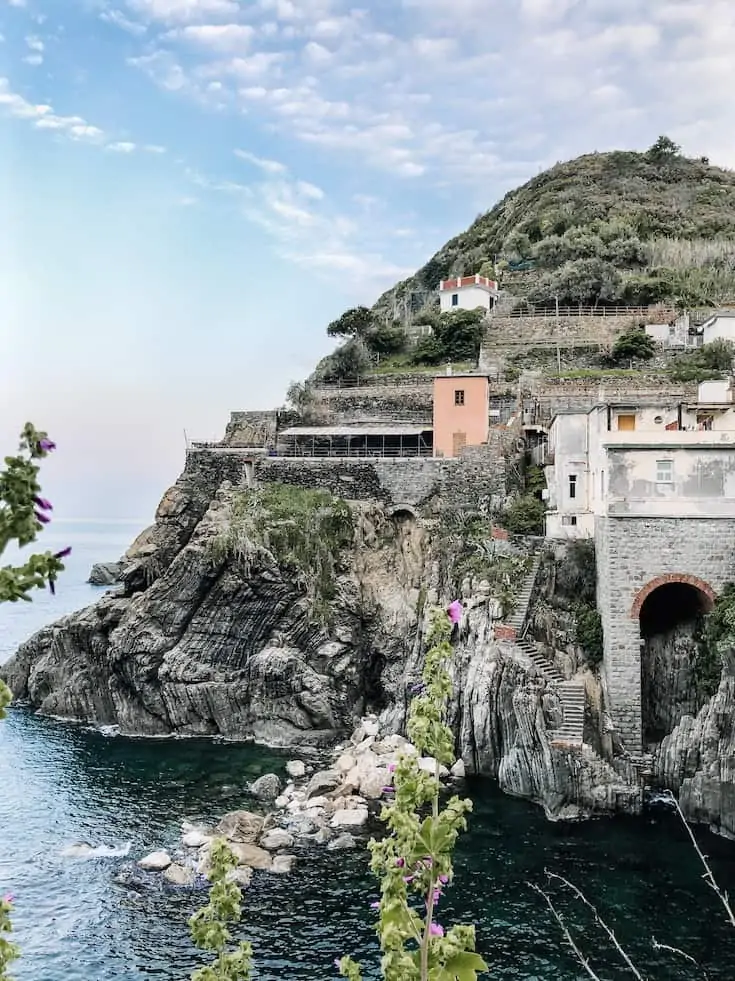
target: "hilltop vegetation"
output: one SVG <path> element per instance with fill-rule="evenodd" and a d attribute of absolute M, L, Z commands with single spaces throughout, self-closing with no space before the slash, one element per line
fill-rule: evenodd
<path fill-rule="evenodd" d="M 645 153 L 622 151 L 586 155 L 551 168 L 505 196 L 491 211 L 479 216 L 467 230 L 447 243 L 414 275 L 381 296 L 373 310 L 382 319 L 395 317 L 397 310 L 410 319 L 430 300 L 441 279 L 478 272 L 494 276 L 495 262 L 502 287 L 538 306 L 552 305 L 557 295 L 561 303 L 644 305 L 664 301 L 692 307 L 715 305 L 735 296 L 735 174 L 710 165 L 706 158 L 691 159 L 681 156 L 677 146 L 663 136 Z"/>
<path fill-rule="evenodd" d="M 476 359 L 482 335 L 481 315 L 469 310 L 439 315 L 436 289 L 442 279 L 479 272 L 499 280 L 502 290 L 514 303 L 551 308 L 554 304 L 591 306 L 608 305 L 643 306 L 664 302 L 682 309 L 712 307 L 735 301 L 735 173 L 711 166 L 707 158 L 686 159 L 668 137 L 660 137 L 646 153 L 623 151 L 589 154 L 557 165 L 513 191 L 435 254 L 416 274 L 382 295 L 372 309 L 358 306 L 328 325 L 327 334 L 345 339 L 343 345 L 320 363 L 315 376 L 325 381 L 362 376 L 379 366 L 399 369 Z M 692 363 L 686 370 L 696 375 L 705 369 Z M 432 330 L 416 332 L 423 325 Z"/>

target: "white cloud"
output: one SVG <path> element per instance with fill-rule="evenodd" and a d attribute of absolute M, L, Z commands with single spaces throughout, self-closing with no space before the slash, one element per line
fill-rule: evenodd
<path fill-rule="evenodd" d="M 114 9 L 104 10 L 100 13 L 100 19 L 109 24 L 117 27 L 133 35 L 141 35 L 145 33 L 147 29 L 146 25 L 140 23 L 132 20 L 125 15 L 121 10 Z"/>
<path fill-rule="evenodd" d="M 219 50 L 227 50 L 247 47 L 255 34 L 255 29 L 252 25 L 232 24 L 215 25 L 207 24 L 205 25 L 188 25 L 168 32 L 166 38 L 180 39 Z"/>
<path fill-rule="evenodd" d="M 125 154 L 134 152 L 137 148 L 136 143 L 124 141 L 118 141 L 107 144 L 107 149 L 113 151 Z"/>
<path fill-rule="evenodd" d="M 86 122 L 81 116 L 64 116 L 56 114 L 50 105 L 33 103 L 11 90 L 8 78 L 0 78 L 0 108 L 4 108 L 7 113 L 16 118 L 29 120 L 36 128 L 60 131 L 74 140 L 102 143 L 104 136 L 103 130 Z"/>
<path fill-rule="evenodd" d="M 202 20 L 212 16 L 235 16 L 241 11 L 237 0 L 128 0 L 128 7 L 141 16 L 146 16 L 151 20 L 160 21 L 164 23 L 178 23 Z"/>
<path fill-rule="evenodd" d="M 31 50 L 37 52 L 43 52 L 45 47 L 44 42 L 39 38 L 35 36 L 27 36 L 25 39 L 27 47 Z"/>
<path fill-rule="evenodd" d="M 163 146 L 155 144 L 147 144 L 143 146 L 143 150 L 147 152 L 159 155 L 166 153 L 166 148 Z"/>
<path fill-rule="evenodd" d="M 288 168 L 283 164 L 277 161 L 260 157 L 248 151 L 239 149 L 235 149 L 234 154 L 241 159 L 252 164 L 263 171 L 270 174 L 285 174 Z"/>
<path fill-rule="evenodd" d="M 43 55 L 39 54 L 32 54 L 25 56 L 22 60 L 29 65 L 34 66 L 40 66 L 44 62 Z"/>
<path fill-rule="evenodd" d="M 332 61 L 334 55 L 327 48 L 315 41 L 310 41 L 303 47 L 303 54 L 307 61 L 316 66 L 325 65 Z"/>

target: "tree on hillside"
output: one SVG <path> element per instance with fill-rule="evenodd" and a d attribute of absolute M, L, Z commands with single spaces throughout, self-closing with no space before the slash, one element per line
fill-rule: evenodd
<path fill-rule="evenodd" d="M 649 360 L 655 355 L 655 341 L 642 328 L 635 328 L 625 332 L 618 337 L 612 349 L 612 357 L 615 362 L 622 362 L 632 359 Z"/>
<path fill-rule="evenodd" d="M 350 337 L 363 337 L 375 327 L 375 320 L 371 310 L 363 306 L 359 306 L 348 310 L 327 326 L 327 336 Z"/>
<path fill-rule="evenodd" d="M 400 324 L 396 325 L 383 324 L 376 327 L 364 337 L 365 342 L 370 350 L 383 356 L 402 352 L 406 345 L 406 334 Z"/>
<path fill-rule="evenodd" d="M 646 156 L 653 161 L 659 163 L 669 161 L 679 154 L 681 147 L 668 137 L 662 134 L 651 147 L 647 151 Z"/>
<path fill-rule="evenodd" d="M 367 372 L 372 365 L 366 345 L 360 338 L 352 338 L 338 348 L 320 363 L 319 372 L 321 379 L 325 381 L 350 380 L 356 379 Z"/>
<path fill-rule="evenodd" d="M 445 361 L 473 360 L 477 358 L 484 331 L 485 308 L 479 307 L 473 310 L 458 309 L 441 314 L 434 326 L 434 333 L 429 337 L 422 338 L 413 350 L 413 359 L 415 364 L 438 364 Z"/>
<path fill-rule="evenodd" d="M 616 299 L 621 279 L 619 272 L 613 265 L 598 258 L 585 258 L 566 263 L 554 273 L 548 273 L 539 280 L 535 289 L 530 292 L 528 298 L 531 303 L 540 305 L 547 304 L 556 297 L 561 305 L 586 305 L 593 306 Z"/>

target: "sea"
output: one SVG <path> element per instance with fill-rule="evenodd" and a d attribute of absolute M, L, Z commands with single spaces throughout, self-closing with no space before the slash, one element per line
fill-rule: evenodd
<path fill-rule="evenodd" d="M 286 755 L 263 748 L 199 739 L 135 739 L 81 725 L 46 719 L 16 707 L 0 725 L 0 892 L 15 895 L 14 938 L 23 952 L 9 974 L 16 981 L 184 981 L 207 960 L 191 943 L 186 920 L 206 901 L 203 891 L 164 889 L 156 876 L 132 886 L 125 874 L 136 860 L 154 849 L 177 846 L 182 821 L 213 821 L 229 810 L 253 806 L 247 784 L 266 771 L 285 772 Z M 574 824 L 550 824 L 535 805 L 502 795 L 491 780 L 468 780 L 461 790 L 475 801 L 468 832 L 461 837 L 456 856 L 456 876 L 439 916 L 445 927 L 457 922 L 476 924 L 478 949 L 489 965 L 488 978 L 533 981 L 567 981 L 588 977 L 565 939 L 565 928 L 600 980 L 631 978 L 632 974 L 597 917 L 604 921 L 646 980 L 735 979 L 735 933 L 709 886 L 686 832 L 671 812 L 654 804 L 643 816 Z M 380 977 L 371 905 L 378 893 L 365 850 L 335 853 L 314 849 L 298 853 L 299 864 L 288 877 L 259 872 L 244 897 L 243 917 L 235 936 L 252 941 L 259 981 L 329 981 L 338 977 L 333 961 L 347 952 L 363 961 L 365 979 Z M 146 522 L 58 522 L 43 533 L 42 548 L 74 547 L 55 594 L 37 592 L 32 603 L 4 604 L 0 609 L 0 663 L 39 627 L 96 601 L 104 590 L 85 584 L 92 563 L 117 559 Z M 735 845 L 699 827 L 695 832 L 721 886 L 735 894 Z M 547 878 L 547 871 L 563 876 L 582 890 L 594 911 L 572 896 L 567 888 Z M 560 923 L 534 885 L 547 891 Z M 698 967 L 665 947 L 677 948 L 698 962 Z M 75 857 L 74 845 L 87 844 L 84 858 Z"/>

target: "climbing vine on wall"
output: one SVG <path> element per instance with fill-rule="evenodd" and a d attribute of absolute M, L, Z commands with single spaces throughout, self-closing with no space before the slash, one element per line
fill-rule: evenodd
<path fill-rule="evenodd" d="M 316 622 L 327 625 L 331 618 L 331 604 L 336 595 L 336 577 L 344 569 L 342 551 L 353 543 L 355 529 L 354 516 L 348 504 L 328 492 L 275 483 L 258 489 L 245 491 L 235 496 L 231 502 L 226 524 L 210 543 L 210 555 L 214 561 L 236 560 L 246 574 L 259 549 L 266 549 L 280 568 L 307 595 L 311 615 Z"/>
<path fill-rule="evenodd" d="M 735 583 L 727 583 L 717 598 L 712 611 L 704 617 L 696 633 L 697 649 L 692 665 L 692 675 L 697 692 L 701 698 L 706 699 L 711 697 L 717 692 L 722 672 L 722 650 L 735 646 Z"/>

